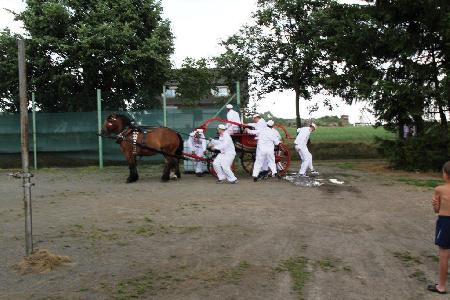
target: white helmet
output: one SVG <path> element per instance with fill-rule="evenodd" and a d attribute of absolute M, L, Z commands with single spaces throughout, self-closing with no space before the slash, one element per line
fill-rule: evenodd
<path fill-rule="evenodd" d="M 223 124 L 219 124 L 217 128 L 223 130 L 227 129 L 225 128 L 227 127 Z"/>
<path fill-rule="evenodd" d="M 229 104 L 227 104 L 226 107 L 228 109 L 232 109 L 233 107 L 233 105 Z"/>
<path fill-rule="evenodd" d="M 311 123 L 310 126 L 310 127 L 314 127 L 312 128 L 317 129 L 317 125 L 315 123 Z"/>
<path fill-rule="evenodd" d="M 274 121 L 273 120 L 269 120 L 268 122 L 267 120 L 267 126 L 272 127 L 274 126 Z"/>

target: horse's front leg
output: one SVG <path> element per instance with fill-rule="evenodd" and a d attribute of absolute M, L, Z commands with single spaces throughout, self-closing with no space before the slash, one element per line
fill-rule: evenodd
<path fill-rule="evenodd" d="M 131 155 L 127 160 L 128 161 L 129 169 L 129 177 L 128 177 L 126 182 L 128 183 L 132 183 L 137 181 L 139 178 L 138 172 L 137 169 L 137 162 L 136 157 L 135 155 Z"/>

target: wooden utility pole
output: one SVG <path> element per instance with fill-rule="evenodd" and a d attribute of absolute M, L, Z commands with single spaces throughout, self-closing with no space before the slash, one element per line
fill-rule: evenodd
<path fill-rule="evenodd" d="M 33 251 L 32 224 L 32 212 L 31 189 L 32 185 L 31 180 L 32 175 L 29 171 L 29 141 L 28 118 L 28 105 L 27 94 L 26 71 L 25 44 L 24 40 L 20 39 L 18 41 L 18 57 L 19 79 L 20 114 L 21 132 L 21 143 L 22 165 L 22 174 L 18 175 L 22 178 L 23 184 L 24 195 L 23 202 L 24 200 L 25 221 L 25 234 L 26 256 L 30 255 Z"/>

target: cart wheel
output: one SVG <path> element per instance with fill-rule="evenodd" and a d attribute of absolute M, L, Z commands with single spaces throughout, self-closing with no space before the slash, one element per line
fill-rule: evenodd
<path fill-rule="evenodd" d="M 279 176 L 283 176 L 286 174 L 289 169 L 291 161 L 291 156 L 289 148 L 284 144 L 280 144 L 278 148 L 275 152 L 275 160 L 278 173 L 277 175 Z"/>
<path fill-rule="evenodd" d="M 217 175 L 214 169 L 212 161 L 210 162 L 208 162 L 207 165 L 208 172 L 213 176 L 217 178 Z M 231 168 L 234 174 L 235 170 L 236 172 L 236 167 L 234 161 L 233 162 Z"/>
<path fill-rule="evenodd" d="M 254 152 L 243 152 L 240 157 L 242 167 L 248 174 L 252 174 L 254 164 L 256 156 L 256 153 Z"/>

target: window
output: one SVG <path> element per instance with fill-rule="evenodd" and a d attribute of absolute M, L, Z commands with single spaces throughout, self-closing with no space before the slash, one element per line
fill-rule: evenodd
<path fill-rule="evenodd" d="M 165 94 L 167 98 L 175 98 L 176 96 L 176 90 L 174 89 L 169 89 L 171 88 L 167 89 L 166 90 Z"/>
<path fill-rule="evenodd" d="M 215 97 L 228 97 L 230 95 L 230 91 L 228 87 L 229 86 L 217 86 L 215 90 L 214 88 L 211 92 Z"/>

